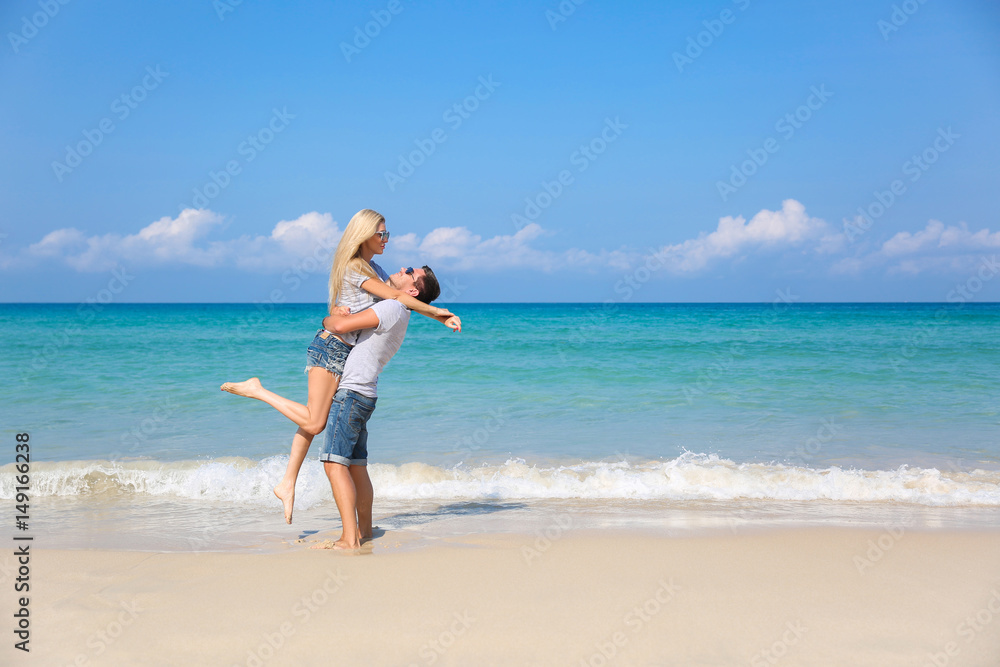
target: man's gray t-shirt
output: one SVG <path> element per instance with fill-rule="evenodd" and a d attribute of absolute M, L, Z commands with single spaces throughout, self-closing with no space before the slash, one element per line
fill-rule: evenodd
<path fill-rule="evenodd" d="M 405 337 L 411 312 L 397 300 L 389 299 L 374 304 L 371 309 L 379 318 L 379 325 L 375 328 L 361 330 L 357 343 L 352 350 L 345 365 L 339 388 L 350 390 L 372 398 L 377 397 L 377 384 L 378 376 L 385 366 L 399 349 Z"/>

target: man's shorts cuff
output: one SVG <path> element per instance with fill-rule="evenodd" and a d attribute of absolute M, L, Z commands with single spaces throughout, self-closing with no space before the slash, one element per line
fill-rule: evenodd
<path fill-rule="evenodd" d="M 367 459 L 349 459 L 345 457 L 333 454 L 325 453 L 320 455 L 320 461 L 327 462 L 336 463 L 347 466 L 367 466 Z"/>
<path fill-rule="evenodd" d="M 352 465 L 352 461 L 346 457 L 330 453 L 321 453 L 320 460 L 324 462 L 337 463 L 346 466 Z"/>

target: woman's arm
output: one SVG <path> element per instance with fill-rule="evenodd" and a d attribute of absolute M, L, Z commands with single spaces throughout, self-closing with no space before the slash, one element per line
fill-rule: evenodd
<path fill-rule="evenodd" d="M 455 331 L 461 331 L 461 320 L 448 310 L 427 304 L 406 293 L 396 289 L 381 280 L 370 278 L 361 285 L 362 289 L 375 296 L 385 299 L 395 299 L 412 310 L 439 321 Z"/>
<path fill-rule="evenodd" d="M 323 322 L 324 326 L 327 330 L 337 334 L 343 334 L 362 329 L 373 328 L 379 326 L 380 321 L 376 313 L 370 308 L 355 314 L 342 315 L 339 309 L 333 314 L 326 317 Z"/>

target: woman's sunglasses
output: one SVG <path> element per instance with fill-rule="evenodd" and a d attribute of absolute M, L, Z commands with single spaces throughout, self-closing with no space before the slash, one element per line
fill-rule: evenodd
<path fill-rule="evenodd" d="M 380 232 L 376 232 L 375 235 L 379 236 L 382 243 L 387 242 L 390 236 L 390 232 L 386 231 L 382 231 Z"/>

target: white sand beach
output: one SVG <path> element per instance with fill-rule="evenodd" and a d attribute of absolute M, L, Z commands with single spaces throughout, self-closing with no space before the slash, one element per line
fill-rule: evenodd
<path fill-rule="evenodd" d="M 489 534 L 419 543 L 400 530 L 384 533 L 355 554 L 307 549 L 312 541 L 291 545 L 279 553 L 164 553 L 37 549 L 32 555 L 30 662 L 49 665 L 594 665 L 996 665 L 1000 656 L 1000 532 L 875 531 L 839 528 L 800 528 L 735 535 L 667 537 L 635 532 L 563 532 L 551 540 L 534 535 Z M 4 595 L 5 617 L 15 601 Z"/>

